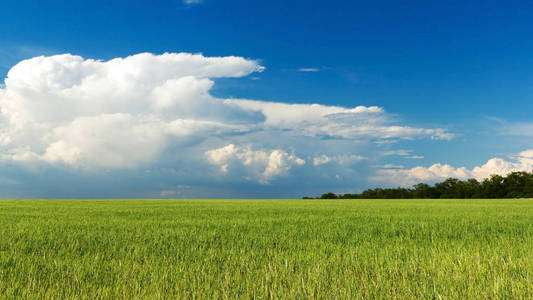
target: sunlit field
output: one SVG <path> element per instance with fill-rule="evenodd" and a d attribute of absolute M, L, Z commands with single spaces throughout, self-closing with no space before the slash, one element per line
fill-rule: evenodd
<path fill-rule="evenodd" d="M 2 298 L 73 298 L 84 299 L 107 298 L 187 298 L 255 298 L 259 299 L 280 298 L 422 298 L 426 299 L 499 298 L 533 298 L 533 200 L 426 200 L 0 200 L 0 294 Z"/>

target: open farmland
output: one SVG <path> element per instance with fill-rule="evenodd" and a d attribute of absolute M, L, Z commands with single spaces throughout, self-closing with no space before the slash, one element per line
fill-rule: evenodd
<path fill-rule="evenodd" d="M 533 298 L 533 200 L 523 199 L 489 200 L 424 200 L 0 200 L 0 294 L 2 298 L 165 298 L 374 298 Z"/>

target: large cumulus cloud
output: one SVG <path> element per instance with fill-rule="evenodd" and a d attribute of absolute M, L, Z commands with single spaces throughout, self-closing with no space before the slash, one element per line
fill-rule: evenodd
<path fill-rule="evenodd" d="M 257 60 L 238 57 L 207 57 L 200 54 L 178 53 L 153 54 L 143 53 L 105 61 L 84 58 L 69 54 L 37 57 L 19 62 L 9 71 L 4 85 L 0 90 L 0 163 L 25 167 L 37 165 L 41 168 L 65 168 L 78 171 L 125 170 L 135 171 L 159 167 L 174 170 L 176 174 L 185 169 L 195 169 L 188 176 L 207 183 L 213 178 L 231 177 L 266 184 L 305 168 L 305 176 L 309 177 L 313 169 L 352 168 L 360 161 L 370 161 L 384 151 L 375 150 L 386 141 L 425 139 L 450 139 L 454 136 L 443 128 L 421 128 L 398 124 L 381 107 L 371 106 L 340 107 L 315 104 L 295 104 L 242 99 L 220 99 L 209 94 L 216 78 L 241 77 L 264 70 Z"/>
<path fill-rule="evenodd" d="M 4 148 L 4 156 L 16 160 L 41 160 L 50 163 L 64 163 L 79 167 L 107 167 L 111 168 L 134 167 L 157 160 L 168 143 L 191 136 L 208 137 L 210 133 L 250 130 L 240 124 L 252 124 L 263 120 L 263 116 L 256 112 L 243 110 L 233 105 L 227 105 L 208 95 L 213 83 L 211 78 L 226 77 L 240 77 L 263 69 L 256 61 L 235 57 L 218 57 L 212 58 L 184 53 L 156 55 L 145 53 L 103 62 L 66 54 L 48 57 L 38 57 L 20 62 L 10 70 L 0 95 L 3 123 L 0 139 Z"/>

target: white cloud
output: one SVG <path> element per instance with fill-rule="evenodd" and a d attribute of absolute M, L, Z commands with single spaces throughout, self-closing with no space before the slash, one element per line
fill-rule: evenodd
<path fill-rule="evenodd" d="M 318 72 L 321 70 L 317 68 L 299 68 L 298 71 L 303 72 Z"/>
<path fill-rule="evenodd" d="M 295 165 L 304 165 L 306 161 L 292 154 L 289 154 L 281 149 L 267 150 L 253 150 L 249 147 L 243 147 L 231 144 L 217 149 L 210 150 L 205 153 L 209 162 L 219 167 L 221 172 L 231 176 L 231 171 L 235 169 L 245 167 L 244 177 L 250 180 L 254 180 L 264 184 L 268 184 L 270 180 L 285 174 Z"/>
<path fill-rule="evenodd" d="M 262 119 L 258 114 L 227 105 L 209 95 L 208 91 L 214 85 L 210 78 L 225 77 L 238 77 L 264 70 L 256 61 L 235 57 L 209 57 L 184 53 L 155 55 L 144 53 L 124 58 L 119 58 L 108 61 L 88 60 L 70 54 L 47 57 L 38 57 L 20 62 L 9 71 L 5 88 L 0 91 L 0 104 L 2 115 L 3 127 L 0 132 L 0 142 L 5 148 L 3 158 L 14 152 L 12 158 L 16 160 L 31 160 L 40 159 L 49 163 L 65 163 L 70 165 L 113 168 L 132 167 L 157 160 L 167 144 L 173 139 L 193 135 L 207 136 L 211 133 L 232 132 L 241 133 L 249 129 L 232 121 L 235 116 L 239 124 Z M 24 145 L 24 151 L 19 150 Z"/>
<path fill-rule="evenodd" d="M 341 165 L 346 165 L 366 159 L 365 157 L 358 155 L 342 155 L 330 156 L 323 154 L 325 155 L 318 156 L 313 158 L 313 165 L 316 166 L 327 164 L 335 162 Z"/>
<path fill-rule="evenodd" d="M 243 109 L 261 112 L 265 117 L 265 126 L 270 128 L 293 132 L 299 135 L 345 139 L 401 139 L 408 140 L 420 138 L 443 139 L 447 140 L 452 139 L 454 135 L 441 128 L 431 129 L 392 125 L 389 117 L 382 108 L 375 106 L 357 106 L 353 108 L 347 108 L 336 106 L 328 106 L 316 104 L 293 104 L 247 100 L 229 99 L 224 103 L 233 104 Z"/>
<path fill-rule="evenodd" d="M 432 182 L 445 179 L 451 177 L 461 179 L 475 178 L 479 180 L 490 177 L 491 174 L 505 175 L 517 171 L 524 171 L 529 172 L 533 170 L 533 150 L 527 150 L 510 157 L 510 159 L 496 158 L 489 159 L 485 164 L 469 169 L 465 167 L 455 168 L 447 164 L 442 164 L 438 163 L 426 168 L 421 166 L 408 169 L 382 168 L 377 174 L 370 179 L 373 181 L 384 182 L 391 184 L 406 186 L 422 182 Z"/>
<path fill-rule="evenodd" d="M 412 152 L 412 150 L 411 150 L 397 149 L 399 150 L 394 150 L 384 151 L 383 154 L 385 156 L 407 156 L 411 154 Z"/>
<path fill-rule="evenodd" d="M 0 160 L 2 164 L 13 164 L 24 167 L 35 166 L 65 170 L 104 170 L 118 172 L 122 169 L 132 173 L 163 166 L 174 171 L 177 181 L 184 182 L 192 178 L 198 182 L 216 180 L 225 173 L 230 177 L 268 184 L 281 177 L 296 174 L 310 178 L 325 178 L 328 171 L 331 178 L 336 174 L 347 180 L 363 170 L 352 166 L 375 158 L 396 141 L 427 138 L 436 139 L 450 139 L 454 135 L 441 128 L 418 128 L 399 124 L 380 107 L 374 106 L 341 107 L 316 104 L 294 104 L 241 99 L 219 99 L 210 94 L 215 78 L 247 76 L 265 70 L 257 61 L 240 57 L 206 57 L 200 54 L 178 53 L 153 54 L 143 53 L 105 61 L 84 58 L 69 54 L 36 57 L 21 61 L 10 70 L 0 93 Z M 213 164 L 220 172 L 210 175 Z M 166 187 L 157 189 L 156 195 L 162 190 L 174 190 Z"/>
<path fill-rule="evenodd" d="M 69 125 L 54 128 L 54 140 L 46 149 L 41 158 L 50 163 L 61 162 L 72 165 L 113 168 L 125 167 L 130 168 L 155 160 L 162 151 L 165 143 L 164 130 L 165 123 L 145 117 L 137 117 L 127 114 L 104 114 L 96 116 L 75 118 Z"/>
<path fill-rule="evenodd" d="M 382 169 L 404 169 L 404 166 L 402 165 L 386 164 L 382 166 Z"/>
<path fill-rule="evenodd" d="M 204 2 L 204 0 L 183 0 L 184 3 L 188 5 L 195 4 L 199 4 Z"/>
<path fill-rule="evenodd" d="M 417 155 L 412 155 L 413 150 L 409 150 L 399 149 L 397 150 L 391 150 L 382 152 L 382 155 L 387 156 L 400 156 L 404 158 L 411 159 L 423 159 L 424 157 L 425 156 Z"/>

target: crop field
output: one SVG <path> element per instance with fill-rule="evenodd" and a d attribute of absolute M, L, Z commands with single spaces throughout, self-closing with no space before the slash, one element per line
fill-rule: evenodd
<path fill-rule="evenodd" d="M 86 299 L 109 298 L 191 299 L 216 298 L 296 299 L 321 298 L 418 298 L 430 299 L 533 298 L 533 199 L 486 200 L 426 200 L 0 200 L 0 298 L 69 298 Z"/>

